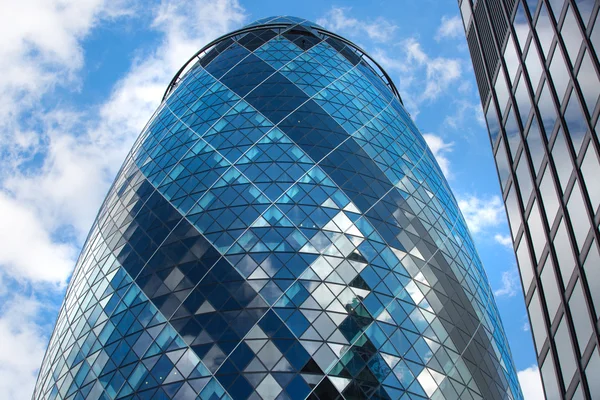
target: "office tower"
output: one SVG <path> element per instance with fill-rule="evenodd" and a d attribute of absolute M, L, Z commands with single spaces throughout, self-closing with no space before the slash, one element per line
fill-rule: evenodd
<path fill-rule="evenodd" d="M 460 7 L 507 211 L 540 368 L 547 398 L 600 398 L 600 364 L 598 326 L 600 307 L 599 205 L 600 201 L 600 149 L 597 132 L 599 81 L 599 65 L 596 51 L 600 45 L 600 24 L 598 20 L 598 2 L 578 0 L 476 1 L 462 0 Z"/>
<path fill-rule="evenodd" d="M 191 399 L 302 399 L 371 398 L 522 399 L 513 364 L 489 285 L 459 209 L 433 156 L 405 109 L 394 85 L 377 63 L 352 43 L 308 21 L 289 17 L 263 19 L 222 37 L 203 48 L 175 75 L 161 104 L 132 149 L 107 196 L 80 257 L 44 361 L 34 395 L 36 399 L 76 398 Z"/>

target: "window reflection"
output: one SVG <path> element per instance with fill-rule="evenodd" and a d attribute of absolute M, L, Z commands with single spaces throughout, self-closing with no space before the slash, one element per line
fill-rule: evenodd
<path fill-rule="evenodd" d="M 471 19 L 472 14 L 471 9 L 470 0 L 463 0 L 461 4 L 461 12 L 465 29 L 467 28 L 469 23 Z"/>
<path fill-rule="evenodd" d="M 581 250 L 585 242 L 590 226 L 590 222 L 587 215 L 586 208 L 579 186 L 578 182 L 576 181 L 569 199 L 567 203 L 567 207 L 571 223 L 579 249 Z"/>
<path fill-rule="evenodd" d="M 495 108 L 493 102 L 490 102 L 486 115 L 486 119 L 492 143 L 496 143 L 495 142 L 498 136 L 500 130 L 500 126 Z"/>
<path fill-rule="evenodd" d="M 556 252 L 557 260 L 564 288 L 566 287 L 574 267 L 574 263 L 573 254 L 569 238 L 564 221 L 565 220 L 561 220 L 559 227 L 553 242 L 554 247 Z"/>
<path fill-rule="evenodd" d="M 591 398 L 595 399 L 600 398 L 600 379 L 598 379 L 598 372 L 600 369 L 600 356 L 598 348 L 594 349 L 586 367 L 585 372 L 590 390 Z"/>
<path fill-rule="evenodd" d="M 500 68 L 498 75 L 496 79 L 495 87 L 498 103 L 499 108 L 502 115 L 504 115 L 503 112 L 508 102 L 509 97 L 509 93 L 506 84 L 504 73 L 502 68 Z"/>
<path fill-rule="evenodd" d="M 519 146 L 521 142 L 521 138 L 518 125 L 515 116 L 514 109 L 511 107 L 505 126 L 506 134 L 513 161 L 515 160 Z"/>
<path fill-rule="evenodd" d="M 540 186 L 540 190 L 547 220 L 549 226 L 552 227 L 553 223 L 555 217 L 559 207 L 559 203 L 557 197 L 553 179 L 551 173 L 549 165 L 545 170 Z"/>
<path fill-rule="evenodd" d="M 559 102 L 561 102 L 564 97 L 566 89 L 570 81 L 570 77 L 569 76 L 560 47 L 557 47 L 554 53 L 550 66 L 550 72 L 552 81 L 554 85 Z"/>
<path fill-rule="evenodd" d="M 526 209 L 533 187 L 529 171 L 529 169 L 525 153 L 523 152 L 521 155 L 516 171 L 523 204 L 523 208 Z"/>
<path fill-rule="evenodd" d="M 524 126 L 527 122 L 528 118 L 531 108 L 531 102 L 528 93 L 526 82 L 525 75 L 522 74 L 519 79 L 515 95 L 515 98 L 519 112 L 520 118 Z"/>
<path fill-rule="evenodd" d="M 575 3 L 586 28 L 587 28 L 590 17 L 594 7 L 595 1 L 596 0 L 575 0 Z"/>
<path fill-rule="evenodd" d="M 576 362 L 572 348 L 570 336 L 567 325 L 566 318 L 563 318 L 560 323 L 554 337 L 555 344 L 557 349 L 557 353 L 560 365 L 560 370 L 566 387 L 568 387 L 576 368 Z"/>
<path fill-rule="evenodd" d="M 591 41 L 593 46 L 596 50 L 596 52 L 600 51 L 600 22 L 599 24 L 600 18 L 600 13 L 597 13 L 595 22 L 590 38 Z"/>
<path fill-rule="evenodd" d="M 558 175 L 563 194 L 565 190 L 572 171 L 572 167 L 571 163 L 565 138 L 561 128 L 557 133 L 556 139 L 552 149 L 552 155 Z"/>
<path fill-rule="evenodd" d="M 533 118 L 532 122 L 529 128 L 527 136 L 527 142 L 529 149 L 534 170 L 536 177 L 544 157 L 544 145 L 538 123 L 536 118 Z"/>
<path fill-rule="evenodd" d="M 518 264 L 525 293 L 527 293 L 533 279 L 534 273 L 533 267 L 531 261 L 527 243 L 528 243 L 526 235 L 523 235 L 516 252 Z"/>
<path fill-rule="evenodd" d="M 531 210 L 528 220 L 528 225 L 533 246 L 534 252 L 536 256 L 536 260 L 539 261 L 540 259 L 546 243 L 545 231 L 543 227 L 542 220 L 539 211 L 538 203 L 536 199 Z"/>
<path fill-rule="evenodd" d="M 577 74 L 577 79 L 582 92 L 585 103 L 589 113 L 593 114 L 600 92 L 600 83 L 592 62 L 588 51 L 586 51 L 583 58 L 580 68 Z"/>
<path fill-rule="evenodd" d="M 516 193 L 513 185 L 509 190 L 508 194 L 505 205 L 506 203 L 507 212 L 509 217 L 509 221 L 513 237 L 513 241 L 514 240 L 520 228 L 521 223 L 520 214 L 520 210 L 517 201 Z"/>
<path fill-rule="evenodd" d="M 543 311 L 540 304 L 539 291 L 536 290 L 533 295 L 530 303 L 528 307 L 528 311 L 530 318 L 531 326 L 533 334 L 534 340 L 538 353 L 542 348 L 547 336 L 545 326 L 543 315 Z"/>
<path fill-rule="evenodd" d="M 597 242 L 593 241 L 583 264 L 583 267 L 589 288 L 589 290 L 592 300 L 592 304 L 595 310 L 596 316 L 600 316 L 600 253 L 597 246 Z"/>
<path fill-rule="evenodd" d="M 542 2 L 540 13 L 538 19 L 536 23 L 536 32 L 543 50 L 544 56 L 547 58 L 554 35 L 554 33 L 546 5 Z"/>
<path fill-rule="evenodd" d="M 495 157 L 499 175 L 502 190 L 504 190 L 510 171 L 510 166 L 507 157 L 507 153 L 503 138 L 502 140 L 501 138 L 497 152 Z"/>
<path fill-rule="evenodd" d="M 504 53 L 504 59 L 507 67 L 508 73 L 509 82 L 513 83 L 517 72 L 519 67 L 520 62 L 514 43 L 512 39 L 512 35 L 510 35 L 508 39 L 506 47 Z"/>
<path fill-rule="evenodd" d="M 571 92 L 565 112 L 564 116 L 572 143 L 577 155 L 578 153 L 587 130 L 586 120 L 582 112 L 579 101 L 574 90 L 571 90 Z"/>
<path fill-rule="evenodd" d="M 594 212 L 595 213 L 600 205 L 600 186 L 598 183 L 598 171 L 600 171 L 600 163 L 592 142 L 590 142 L 587 149 L 581 166 L 581 170 L 583 177 L 587 193 Z"/>
<path fill-rule="evenodd" d="M 579 30 L 579 26 L 573 13 L 573 8 L 569 7 L 564 21 L 561 30 L 562 37 L 566 47 L 568 55 L 572 65 L 574 65 L 582 42 L 582 38 L 581 34 Z"/>
<path fill-rule="evenodd" d="M 575 335 L 579 346 L 580 353 L 583 353 L 592 333 L 592 328 L 588 312 L 587 304 L 585 300 L 580 280 L 578 280 L 569 299 L 569 307 L 571 314 L 575 331 Z"/>
<path fill-rule="evenodd" d="M 540 97 L 538 101 L 538 105 L 543 125 L 545 132 L 547 138 L 550 138 L 556 121 L 556 112 L 552 98 L 549 90 L 548 83 L 544 81 L 544 85 Z"/>
<path fill-rule="evenodd" d="M 530 45 L 528 51 L 525 61 L 526 66 L 531 84 L 534 91 L 537 89 L 540 78 L 542 74 L 542 67 L 538 53 L 535 46 Z"/>
<path fill-rule="evenodd" d="M 541 373 L 543 381 L 546 396 L 546 400 L 558 400 L 562 399 L 561 391 L 558 386 L 558 381 L 556 377 L 555 372 L 554 364 L 551 352 L 548 353 L 542 365 L 541 369 Z"/>
<path fill-rule="evenodd" d="M 514 27 L 520 47 L 521 51 L 524 52 L 526 43 L 530 30 L 527 16 L 526 16 L 523 4 L 519 1 L 517 12 L 515 16 L 514 23 Z"/>
<path fill-rule="evenodd" d="M 542 286 L 550 320 L 550 326 L 552 322 L 561 303 L 559 288 L 556 278 L 553 265 L 550 257 L 547 257 L 544 268 L 541 274 L 541 280 Z"/>

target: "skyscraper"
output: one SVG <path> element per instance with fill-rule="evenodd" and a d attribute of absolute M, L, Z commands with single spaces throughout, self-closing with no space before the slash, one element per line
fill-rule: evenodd
<path fill-rule="evenodd" d="M 460 7 L 504 197 L 543 381 L 548 399 L 561 398 L 600 398 L 600 367 L 598 317 L 600 313 L 600 257 L 599 253 L 600 153 L 597 130 L 598 111 L 597 102 L 600 89 L 598 74 L 600 67 L 596 51 L 600 45 L 600 23 L 597 16 L 599 2 L 591 0 L 540 0 L 480 1 L 461 0 Z"/>
<path fill-rule="evenodd" d="M 192 57 L 171 81 L 162 103 L 134 145 L 107 196 L 81 253 L 42 366 L 34 395 L 35 399 L 196 399 L 304 399 L 369 398 L 522 399 L 513 363 L 489 285 L 464 221 L 437 163 L 405 109 L 393 83 L 376 62 L 352 43 L 308 21 L 290 17 L 266 18 L 215 40 Z"/>

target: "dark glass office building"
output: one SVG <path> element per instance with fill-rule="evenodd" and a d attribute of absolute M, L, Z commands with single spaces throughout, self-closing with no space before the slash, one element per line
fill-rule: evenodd
<path fill-rule="evenodd" d="M 162 102 L 133 147 L 106 198 L 76 266 L 35 387 L 34 399 L 367 399 L 522 399 L 511 356 L 488 282 L 464 220 L 435 159 L 404 108 L 396 88 L 376 62 L 350 42 L 310 22 L 289 16 L 264 19 L 216 40 L 199 51 L 175 76 Z"/>
<path fill-rule="evenodd" d="M 600 366 L 598 317 L 600 313 L 600 257 L 599 253 L 600 151 L 597 129 L 600 108 L 597 103 L 600 91 L 598 50 L 600 45 L 599 1 L 591 0 L 462 0 L 459 4 L 492 145 L 509 220 L 543 382 L 548 399 L 600 399 Z"/>

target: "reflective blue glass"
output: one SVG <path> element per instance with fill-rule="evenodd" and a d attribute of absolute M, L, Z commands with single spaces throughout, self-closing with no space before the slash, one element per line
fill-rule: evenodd
<path fill-rule="evenodd" d="M 35 399 L 303 399 L 370 398 L 393 399 L 522 399 L 511 356 L 487 279 L 455 200 L 433 156 L 384 73 L 353 44 L 334 37 L 308 21 L 288 16 L 263 19 L 219 41 L 178 79 L 130 152 L 95 221 L 74 273 L 36 385 Z"/>

